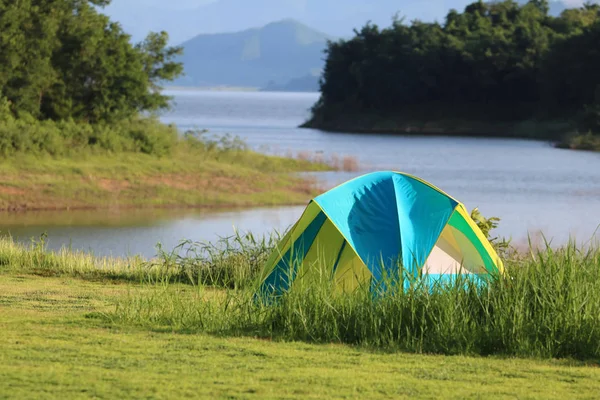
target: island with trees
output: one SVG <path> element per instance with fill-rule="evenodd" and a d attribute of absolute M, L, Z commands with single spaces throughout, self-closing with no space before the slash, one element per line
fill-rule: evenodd
<path fill-rule="evenodd" d="M 302 126 L 334 131 L 521 137 L 550 140 L 563 147 L 600 150 L 600 5 L 588 3 L 579 8 L 565 10 L 558 16 L 551 16 L 547 0 L 531 0 L 524 4 L 509 0 L 491 3 L 477 1 L 467 6 L 463 12 L 450 11 L 443 22 L 426 23 L 413 20 L 409 25 L 397 17 L 391 27 L 381 29 L 375 25 L 367 24 L 350 39 L 329 42 L 326 52 L 326 64 L 320 84 L 321 97 L 312 110 L 312 117 Z"/>

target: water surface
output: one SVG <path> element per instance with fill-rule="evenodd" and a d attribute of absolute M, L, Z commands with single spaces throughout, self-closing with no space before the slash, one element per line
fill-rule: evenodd
<path fill-rule="evenodd" d="M 501 216 L 502 221 L 497 233 L 521 241 L 540 230 L 557 243 L 566 241 L 570 235 L 582 240 L 589 239 L 600 224 L 600 154 L 556 149 L 547 143 L 527 140 L 426 137 L 412 137 L 378 134 L 327 133 L 318 130 L 297 128 L 309 115 L 309 109 L 319 96 L 315 93 L 206 92 L 183 91 L 167 93 L 175 96 L 176 107 L 161 118 L 166 122 L 176 123 L 181 129 L 206 129 L 215 134 L 228 133 L 242 137 L 254 150 L 275 154 L 320 153 L 325 157 L 350 155 L 358 160 L 361 170 L 354 172 L 328 172 L 315 174 L 326 189 L 370 171 L 389 169 L 412 173 L 433 183 L 460 200 L 469 208 L 479 207 L 485 215 Z M 51 248 L 66 245 L 104 255 L 140 254 L 149 257 L 154 255 L 157 241 L 169 249 L 184 239 L 208 241 L 233 234 L 234 228 L 259 234 L 267 233 L 272 229 L 284 230 L 301 215 L 302 207 L 281 207 L 223 211 L 173 210 L 20 213 L 3 215 L 0 230 L 25 241 L 44 232 L 48 232 Z"/>

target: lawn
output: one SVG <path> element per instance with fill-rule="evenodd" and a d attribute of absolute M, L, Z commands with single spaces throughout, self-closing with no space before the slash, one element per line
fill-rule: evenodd
<path fill-rule="evenodd" d="M 395 352 L 379 352 L 347 345 L 268 341 L 259 339 L 177 333 L 159 329 L 147 329 L 111 324 L 96 316 L 114 311 L 115 302 L 128 296 L 128 292 L 160 290 L 155 287 L 106 281 L 92 282 L 69 277 L 43 277 L 11 273 L 0 275 L 0 398 L 330 398 L 591 398 L 596 398 L 600 388 L 600 369 L 597 364 L 572 361 L 418 355 Z"/>

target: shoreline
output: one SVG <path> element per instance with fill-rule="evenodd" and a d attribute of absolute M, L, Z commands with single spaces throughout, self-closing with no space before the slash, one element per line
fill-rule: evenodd
<path fill-rule="evenodd" d="M 380 134 L 420 136 L 457 137 L 490 138 L 508 138 L 543 141 L 558 141 L 571 124 L 565 121 L 546 121 L 526 120 L 515 122 L 490 122 L 459 120 L 415 121 L 406 121 L 399 119 L 383 119 L 376 121 L 367 116 L 368 121 L 360 120 L 362 116 L 358 115 L 357 119 L 346 120 L 339 117 L 325 123 L 319 122 L 312 118 L 300 125 L 299 128 L 306 128 L 317 129 L 329 132 L 341 132 L 359 134 Z"/>
<path fill-rule="evenodd" d="M 270 156 L 248 151 L 226 151 L 219 154 L 208 154 L 186 147 L 180 147 L 169 157 L 156 157 L 139 153 L 101 154 L 56 159 L 48 157 L 22 156 L 5 159 L 0 163 L 0 213 L 13 213 L 53 211 L 118 210 L 147 209 L 223 209 L 231 208 L 300 205 L 319 194 L 319 182 L 314 178 L 302 176 L 303 172 L 327 171 L 336 169 L 328 164 L 289 158 Z"/>
<path fill-rule="evenodd" d="M 445 137 L 491 139 L 510 139 L 531 140 L 545 142 L 558 149 L 585 151 L 600 151 L 600 136 L 585 134 L 573 134 L 575 128 L 573 122 L 565 119 L 548 120 L 528 119 L 513 121 L 493 121 L 489 122 L 478 120 L 440 118 L 435 120 L 406 119 L 402 117 L 388 117 L 362 113 L 346 113 L 342 116 L 334 116 L 325 122 L 318 116 L 313 116 L 298 127 L 320 130 L 333 133 L 396 135 L 415 137 Z"/>
<path fill-rule="evenodd" d="M 132 205 L 104 206 L 100 205 L 96 206 L 87 206 L 63 207 L 59 206 L 53 207 L 3 208 L 0 208 L 0 214 L 20 214 L 37 212 L 41 213 L 50 212 L 67 212 L 72 211 L 76 212 L 89 211 L 107 211 L 111 212 L 128 211 L 159 210 L 163 211 L 170 210 L 198 210 L 225 211 L 242 210 L 254 208 L 291 207 L 305 205 L 310 199 L 307 198 L 306 202 L 299 200 L 296 202 L 283 203 L 247 204 L 240 203 L 222 204 L 200 204 L 196 205 L 182 204 L 150 205 L 144 206 Z"/>
<path fill-rule="evenodd" d="M 229 202 L 215 199 L 200 200 L 196 203 L 172 201 L 159 197 L 147 199 L 147 202 L 130 202 L 126 199 L 122 200 L 116 199 L 108 203 L 100 201 L 95 204 L 69 204 L 70 199 L 65 199 L 64 203 L 59 203 L 52 205 L 46 205 L 38 203 L 26 204 L 20 204 L 16 201 L 1 199 L 4 204 L 7 200 L 13 204 L 0 205 L 0 214 L 15 214 L 37 212 L 102 211 L 157 210 L 208 210 L 221 211 L 262 207 L 289 207 L 302 205 L 320 193 L 317 184 L 307 179 L 297 178 L 299 182 L 286 187 L 284 191 L 275 191 L 267 190 L 255 193 L 260 196 L 272 196 L 271 201 L 263 200 L 233 201 Z M 234 196 L 236 193 L 221 193 L 222 196 Z M 0 185 L 0 194 L 7 187 Z M 193 195 L 192 190 L 188 194 Z"/>

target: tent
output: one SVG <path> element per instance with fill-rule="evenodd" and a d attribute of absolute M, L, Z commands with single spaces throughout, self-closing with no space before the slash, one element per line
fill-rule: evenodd
<path fill-rule="evenodd" d="M 275 248 L 265 266 L 261 288 L 262 293 L 280 294 L 302 281 L 318 274 L 334 280 L 336 289 L 351 291 L 363 284 L 374 285 L 403 270 L 405 284 L 414 277 L 446 282 L 459 274 L 467 274 L 479 280 L 484 276 L 503 272 L 503 265 L 492 246 L 461 203 L 434 186 L 414 176 L 399 172 L 385 171 L 367 174 L 349 181 L 311 200 L 300 218 Z"/>

